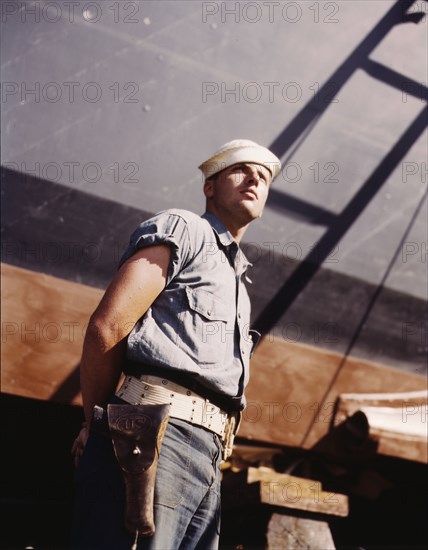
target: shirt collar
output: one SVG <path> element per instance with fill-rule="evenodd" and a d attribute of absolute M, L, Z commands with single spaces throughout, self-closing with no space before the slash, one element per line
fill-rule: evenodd
<path fill-rule="evenodd" d="M 229 247 L 234 244 L 238 250 L 238 254 L 240 257 L 239 263 L 241 264 L 241 270 L 242 272 L 246 270 L 248 266 L 253 266 L 248 260 L 242 250 L 233 238 L 231 234 L 212 212 L 205 212 L 201 217 L 209 222 L 219 241 L 224 247 Z"/>
<path fill-rule="evenodd" d="M 207 220 L 209 222 L 217 236 L 221 244 L 226 247 L 230 245 L 235 241 L 230 233 L 218 219 L 215 215 L 210 212 L 205 212 L 202 217 L 202 218 Z"/>

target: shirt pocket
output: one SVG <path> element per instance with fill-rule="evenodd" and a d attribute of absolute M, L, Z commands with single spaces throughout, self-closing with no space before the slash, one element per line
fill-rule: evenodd
<path fill-rule="evenodd" d="M 189 326 L 187 327 L 191 342 L 191 352 L 195 360 L 202 368 L 212 366 L 224 362 L 228 347 L 233 351 L 233 330 L 228 330 L 227 325 L 230 314 L 228 305 L 212 293 L 201 289 L 193 289 L 190 287 L 186 287 L 186 295 L 189 308 Z"/>

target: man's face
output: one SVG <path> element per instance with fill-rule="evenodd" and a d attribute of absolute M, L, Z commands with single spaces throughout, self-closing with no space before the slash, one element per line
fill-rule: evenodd
<path fill-rule="evenodd" d="M 222 171 L 212 180 L 206 180 L 204 190 L 210 205 L 210 209 L 216 214 L 221 214 L 234 217 L 238 220 L 247 223 L 261 216 L 264 207 L 266 202 L 271 181 L 271 173 L 264 166 L 252 163 L 239 163 L 227 168 Z"/>

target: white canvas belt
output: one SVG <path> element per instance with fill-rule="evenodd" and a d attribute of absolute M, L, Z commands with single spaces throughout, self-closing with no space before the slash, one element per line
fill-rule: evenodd
<path fill-rule="evenodd" d="M 171 404 L 170 416 L 201 426 L 219 435 L 224 443 L 229 446 L 233 445 L 233 436 L 236 431 L 236 418 L 232 415 L 231 417 L 225 412 L 208 400 L 182 386 L 160 377 L 149 375 L 142 375 L 138 377 L 128 375 L 116 395 L 125 401 L 134 404 Z M 232 436 L 232 441 L 224 441 L 230 439 Z M 233 418 L 233 427 L 231 421 Z"/>

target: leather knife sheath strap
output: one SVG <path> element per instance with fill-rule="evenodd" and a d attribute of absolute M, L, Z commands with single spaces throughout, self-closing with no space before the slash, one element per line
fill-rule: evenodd
<path fill-rule="evenodd" d="M 156 471 L 162 442 L 169 418 L 169 404 L 144 405 L 118 404 L 108 404 L 107 409 L 108 424 L 115 454 L 123 475 L 126 495 L 125 524 L 126 528 L 137 537 L 141 535 L 146 536 L 152 535 L 155 531 L 154 516 L 154 492 Z"/>

